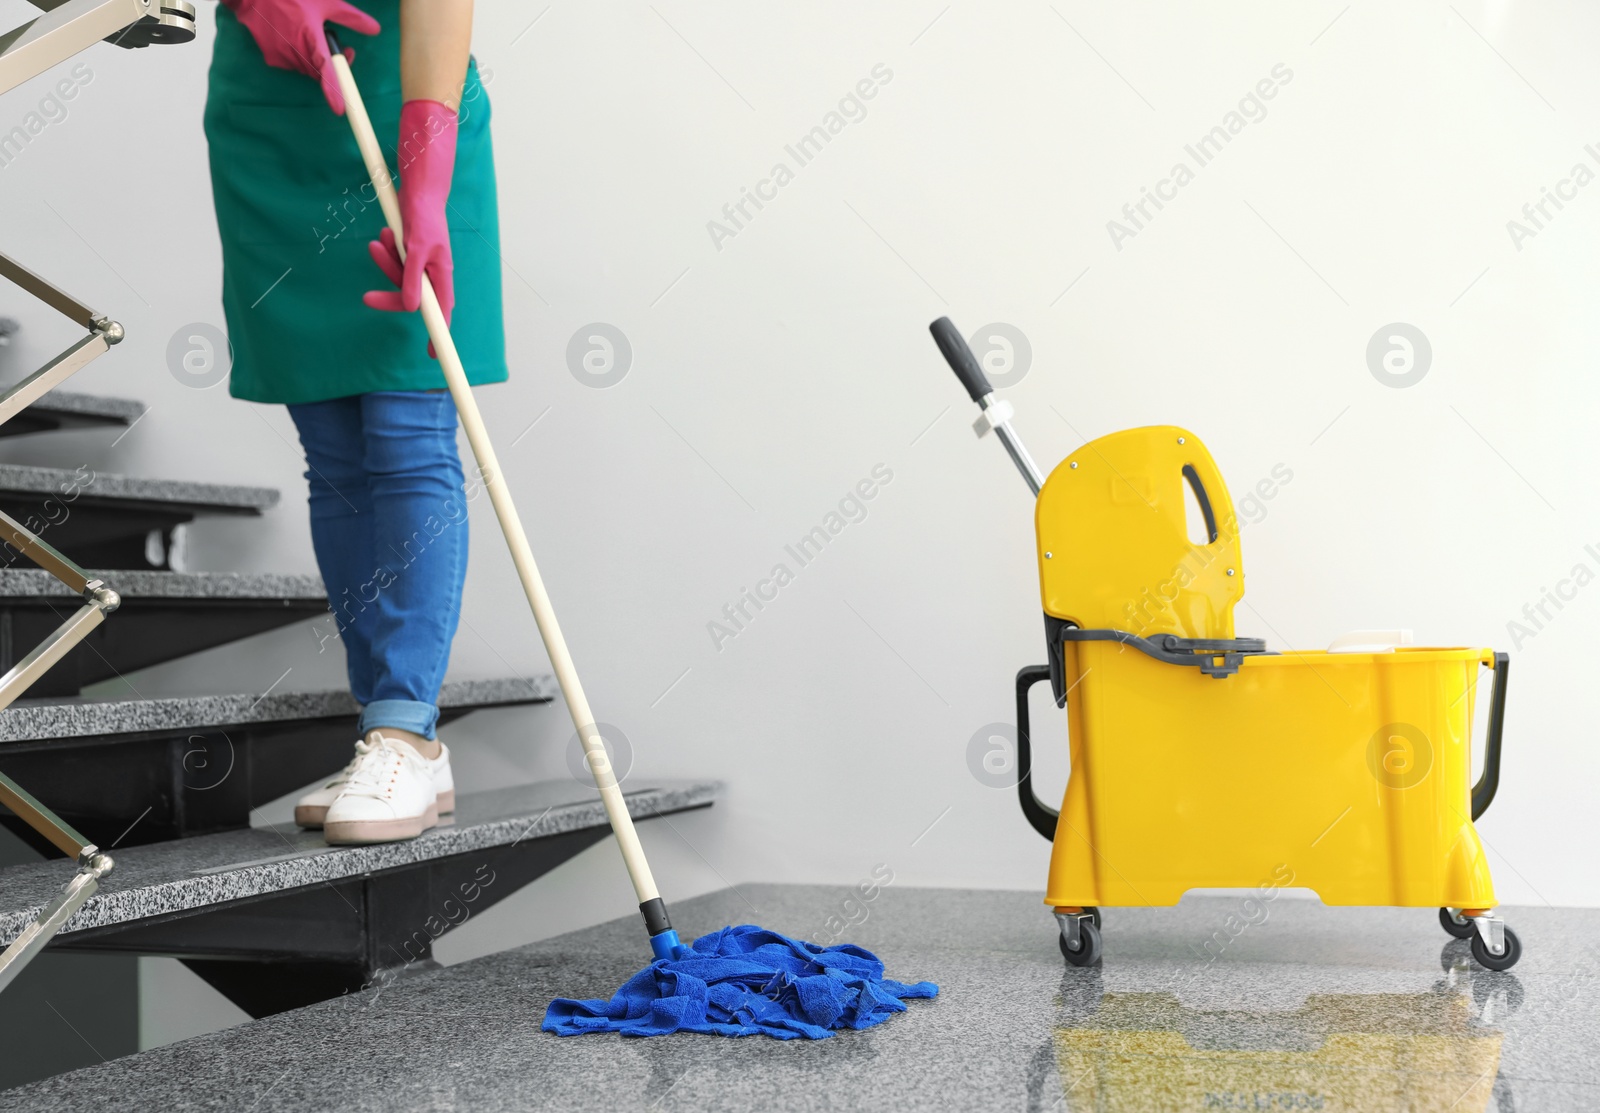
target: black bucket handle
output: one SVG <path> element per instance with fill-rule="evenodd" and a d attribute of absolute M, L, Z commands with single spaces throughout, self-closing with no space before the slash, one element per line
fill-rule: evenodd
<path fill-rule="evenodd" d="M 1509 654 L 1502 652 L 1494 652 L 1494 682 L 1491 695 L 1483 771 L 1471 794 L 1471 814 L 1474 822 L 1486 812 L 1496 794 L 1499 781 L 1509 666 Z"/>
<path fill-rule="evenodd" d="M 1031 782 L 1031 747 L 1029 701 L 1029 693 L 1036 684 L 1051 680 L 1051 669 L 1048 664 L 1023 667 L 1016 676 L 1017 726 L 1016 753 L 1018 781 L 1017 786 L 1022 811 L 1030 824 L 1048 841 L 1054 841 L 1059 813 L 1039 799 L 1033 790 Z"/>

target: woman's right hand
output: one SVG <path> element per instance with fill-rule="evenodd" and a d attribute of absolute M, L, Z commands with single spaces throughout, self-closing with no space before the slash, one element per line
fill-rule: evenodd
<path fill-rule="evenodd" d="M 268 65 L 305 74 L 319 80 L 330 107 L 337 116 L 345 113 L 344 99 L 338 85 L 325 32 L 325 24 L 332 23 L 363 35 L 377 35 L 381 27 L 374 18 L 343 0 L 220 0 L 252 34 Z M 353 61 L 354 51 L 345 49 L 347 60 Z"/>

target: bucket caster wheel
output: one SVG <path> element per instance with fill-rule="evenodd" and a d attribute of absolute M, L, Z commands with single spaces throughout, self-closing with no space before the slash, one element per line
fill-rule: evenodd
<path fill-rule="evenodd" d="M 1480 935 L 1475 932 L 1470 943 L 1470 950 L 1473 958 L 1482 966 L 1489 970 L 1500 971 L 1508 970 L 1517 963 L 1521 956 L 1520 941 L 1512 929 L 1503 927 L 1504 951 L 1499 955 L 1492 954 Z"/>
<path fill-rule="evenodd" d="M 1439 917 L 1441 925 L 1448 934 L 1457 939 L 1472 939 L 1476 933 L 1471 920 L 1466 917 L 1459 917 L 1457 910 L 1445 907 L 1439 909 Z"/>
<path fill-rule="evenodd" d="M 1078 922 L 1078 948 L 1072 949 L 1064 935 L 1058 935 L 1058 943 L 1063 957 L 1072 965 L 1081 967 L 1094 965 L 1100 962 L 1102 957 L 1102 942 L 1100 932 L 1093 918 L 1086 916 Z"/>
<path fill-rule="evenodd" d="M 1103 930 L 1102 919 L 1100 909 L 1096 906 L 1085 906 L 1083 910 L 1085 914 L 1089 915 L 1096 929 Z"/>

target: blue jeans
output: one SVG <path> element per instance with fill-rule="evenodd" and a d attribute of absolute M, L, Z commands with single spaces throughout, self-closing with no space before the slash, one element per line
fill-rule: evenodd
<path fill-rule="evenodd" d="M 312 542 L 346 654 L 350 690 L 362 708 L 358 731 L 391 726 L 433 739 L 438 716 L 437 700 L 458 620 L 468 552 L 468 524 L 463 472 L 456 446 L 457 415 L 450 394 L 440 391 L 385 391 L 288 406 L 306 455 Z"/>

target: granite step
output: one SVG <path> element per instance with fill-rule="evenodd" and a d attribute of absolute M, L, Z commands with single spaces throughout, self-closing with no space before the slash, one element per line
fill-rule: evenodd
<path fill-rule="evenodd" d="M 183 570 L 187 525 L 200 516 L 256 516 L 279 503 L 280 493 L 272 488 L 135 477 L 97 472 L 86 467 L 75 470 L 0 463 L 0 510 L 22 523 L 81 565 L 134 569 Z M 29 567 L 7 546 L 0 546 L 0 558 L 12 567 Z"/>
<path fill-rule="evenodd" d="M 327 613 L 327 601 L 320 577 L 301 574 L 95 570 L 91 572 L 121 594 L 122 606 L 28 690 L 31 697 L 76 695 L 87 685 Z M 51 575 L 37 568 L 0 568 L 0 669 L 8 668 L 37 645 L 76 609 L 80 599 Z"/>
<path fill-rule="evenodd" d="M 58 739 L 115 739 L 126 742 L 147 733 L 212 727 L 221 729 L 268 723 L 348 717 L 353 720 L 360 707 L 346 689 L 325 690 L 100 700 L 80 697 L 57 699 L 23 699 L 0 711 L 0 755 L 14 752 L 17 747 L 5 745 Z M 456 716 L 477 708 L 550 701 L 559 693 L 553 676 L 458 680 L 444 682 L 439 695 L 440 716 Z"/>
<path fill-rule="evenodd" d="M 363 847 L 329 847 L 320 834 L 285 825 L 241 830 L 113 851 L 115 869 L 51 944 L 52 949 L 178 956 L 252 1015 L 260 1016 L 354 991 L 386 974 L 430 964 L 432 939 L 465 919 L 458 907 L 469 905 L 473 916 L 610 834 L 605 815 L 594 788 L 571 779 L 460 794 L 456 813 L 416 840 Z M 68 861 L 55 859 L 0 869 L 0 946 L 13 940 L 72 873 Z M 712 805 L 721 788 L 715 781 L 660 781 L 624 786 L 630 812 L 637 821 Z"/>
<path fill-rule="evenodd" d="M 63 488 L 78 488 L 81 499 L 96 498 L 127 503 L 174 504 L 201 512 L 232 513 L 257 513 L 278 503 L 280 495 L 276 489 L 243 485 L 228 485 L 184 480 L 156 479 L 95 472 L 91 469 L 71 470 L 19 464 L 0 464 L 0 494 L 8 497 L 33 494 L 53 495 L 64 493 Z"/>
<path fill-rule="evenodd" d="M 248 826 L 251 810 L 330 774 L 348 762 L 359 707 L 346 690 L 325 690 L 137 699 L 26 699 L 0 712 L 0 771 L 14 777 L 93 842 L 131 846 Z M 440 692 L 441 726 L 479 709 L 542 704 L 558 693 L 553 677 L 448 681 Z M 43 854 L 48 844 L 14 817 L 0 812 L 0 822 Z"/>
<path fill-rule="evenodd" d="M 0 437 L 6 437 L 60 430 L 99 427 L 130 426 L 142 417 L 146 409 L 143 403 L 133 400 L 52 389 L 0 427 Z"/>

